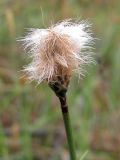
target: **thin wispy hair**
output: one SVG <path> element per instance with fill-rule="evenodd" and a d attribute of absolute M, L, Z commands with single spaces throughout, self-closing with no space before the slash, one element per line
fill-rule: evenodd
<path fill-rule="evenodd" d="M 62 76 L 66 74 L 66 75 L 71 76 L 73 72 L 76 72 L 79 76 L 80 78 L 84 73 L 84 67 L 89 64 L 93 62 L 93 54 L 92 50 L 93 50 L 94 39 L 90 30 L 91 26 L 87 21 L 72 22 L 71 20 L 65 20 L 50 27 L 46 29 L 29 29 L 29 31 L 26 36 L 19 39 L 19 40 L 23 42 L 24 49 L 32 60 L 30 64 L 27 65 L 24 69 L 24 70 L 27 74 L 29 79 L 31 80 L 35 80 L 39 83 L 40 83 L 45 80 L 50 81 L 54 81 L 55 79 L 54 77 L 58 75 Z"/>

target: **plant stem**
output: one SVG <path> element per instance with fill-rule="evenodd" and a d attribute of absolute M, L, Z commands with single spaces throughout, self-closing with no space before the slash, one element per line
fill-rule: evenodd
<path fill-rule="evenodd" d="M 56 78 L 59 78 L 56 81 L 56 83 L 49 83 L 49 85 L 53 91 L 54 91 L 56 95 L 59 99 L 61 104 L 61 108 L 64 122 L 66 134 L 69 148 L 70 158 L 72 160 L 76 160 L 76 156 L 74 144 L 73 139 L 71 125 L 69 114 L 68 107 L 66 99 L 66 95 L 68 87 L 69 81 L 66 81 L 66 78 L 65 80 L 65 82 L 62 76 L 61 78 L 60 76 Z"/>
<path fill-rule="evenodd" d="M 67 104 L 66 103 L 66 98 L 65 96 L 65 100 L 63 104 L 63 98 L 61 102 L 61 100 L 59 97 L 61 104 L 61 108 L 64 122 L 66 134 L 69 148 L 70 155 L 70 159 L 72 160 L 76 160 L 75 146 L 74 145 L 72 132 L 70 118 Z"/>

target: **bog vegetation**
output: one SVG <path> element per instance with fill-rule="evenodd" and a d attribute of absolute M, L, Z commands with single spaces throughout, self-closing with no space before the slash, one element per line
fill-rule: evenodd
<path fill-rule="evenodd" d="M 52 92 L 45 83 L 36 87 L 34 83 L 26 85 L 26 79 L 21 77 L 21 72 L 19 72 L 24 64 L 26 64 L 26 58 L 20 46 L 16 41 L 16 38 L 25 33 L 25 28 L 44 28 L 57 21 L 67 18 L 74 18 L 89 19 L 93 26 L 94 37 L 99 38 L 96 42 L 95 48 L 97 64 L 89 68 L 87 72 L 87 76 L 78 82 L 78 81 L 75 75 L 71 82 L 68 97 L 69 108 L 72 120 L 72 124 L 77 154 L 81 157 L 87 150 L 88 152 L 84 159 L 89 160 L 109 160 L 120 159 L 120 127 L 119 123 L 120 119 L 120 91 L 119 87 L 120 81 L 120 24 L 120 4 L 119 0 L 114 1 L 112 0 L 107 1 L 95 0 L 91 3 L 91 0 L 59 1 L 53 0 L 49 1 L 45 0 L 39 1 L 26 0 L 20 1 L 7 1 L 1 0 L 0 3 L 0 159 L 3 160 L 44 160 L 66 160 L 68 157 L 68 151 L 65 141 L 66 139 L 58 101 Z"/>

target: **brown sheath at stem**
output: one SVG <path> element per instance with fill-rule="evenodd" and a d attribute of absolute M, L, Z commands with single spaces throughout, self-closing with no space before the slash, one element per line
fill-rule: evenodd
<path fill-rule="evenodd" d="M 64 122 L 66 134 L 69 148 L 70 155 L 70 159 L 72 160 L 76 160 L 76 156 L 74 144 L 73 139 L 71 127 L 71 124 L 69 114 L 67 102 L 66 98 L 66 94 L 69 82 L 65 83 L 64 82 L 60 76 L 59 79 L 59 80 L 53 83 L 49 83 L 49 85 L 55 93 L 56 95 L 59 99 L 61 104 L 61 108 Z"/>

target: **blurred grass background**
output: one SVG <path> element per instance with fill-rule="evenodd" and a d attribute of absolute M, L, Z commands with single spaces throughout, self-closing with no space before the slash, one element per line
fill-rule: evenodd
<path fill-rule="evenodd" d="M 28 0 L 0 0 L 0 160 L 69 160 L 66 138 L 61 113 L 58 100 L 46 84 L 42 84 L 35 88 L 36 83 L 26 84 L 19 71 L 21 70 L 23 65 L 25 65 L 28 61 L 20 45 L 16 41 L 17 38 L 25 35 L 25 28 L 41 28 L 49 26 L 52 23 L 68 18 L 88 19 L 93 24 L 92 28 L 94 33 L 94 37 L 100 38 L 96 41 L 95 48 L 97 64 L 98 65 L 88 68 L 88 75 L 78 83 L 77 77 L 73 77 L 69 90 L 68 96 L 68 100 L 72 122 L 73 131 L 78 159 L 87 151 L 89 152 L 84 159 L 87 160 L 120 160 L 120 86 L 119 88 L 120 80 L 120 1 L 118 0 L 66 0 L 34 0 L 36 1 Z"/>

